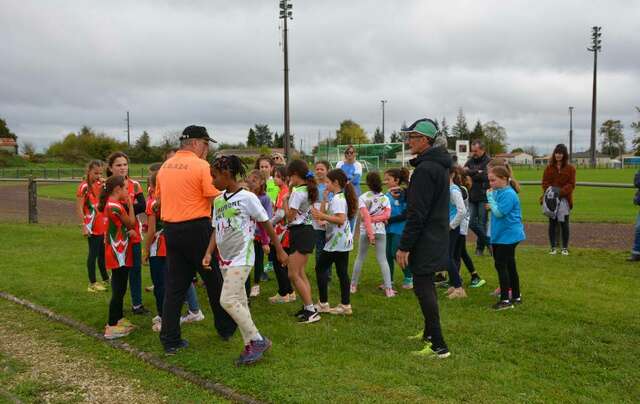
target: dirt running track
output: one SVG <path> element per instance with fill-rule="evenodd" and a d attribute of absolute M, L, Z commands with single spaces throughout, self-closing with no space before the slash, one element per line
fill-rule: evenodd
<path fill-rule="evenodd" d="M 633 240 L 634 226 L 630 224 L 588 223 L 572 223 L 571 228 L 571 246 L 593 248 L 601 248 L 621 250 L 630 250 Z M 25 185 L 0 185 L 0 221 L 21 222 L 27 222 L 27 207 L 28 197 Z M 48 224 L 77 224 L 78 220 L 74 214 L 74 202 L 38 198 L 38 209 L 39 223 Z M 547 225 L 543 223 L 526 223 L 527 241 L 523 244 L 548 246 Z M 470 234 L 469 241 L 475 241 L 475 236 Z"/>

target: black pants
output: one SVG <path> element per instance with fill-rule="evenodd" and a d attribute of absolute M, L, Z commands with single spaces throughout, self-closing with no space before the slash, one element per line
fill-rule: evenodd
<path fill-rule="evenodd" d="M 90 235 L 88 238 L 88 245 L 89 249 L 87 263 L 88 276 L 90 283 L 96 283 L 96 259 L 97 261 L 99 270 L 103 281 L 109 280 L 109 277 L 105 265 L 105 252 L 104 235 Z"/>
<path fill-rule="evenodd" d="M 277 259 L 275 248 L 272 247 L 270 252 L 269 257 L 273 265 L 278 285 L 278 294 L 281 296 L 285 296 L 294 292 L 290 280 L 288 276 L 288 272 L 287 268 L 282 266 L 282 265 Z M 289 255 L 289 249 L 285 247 L 285 252 Z"/>
<path fill-rule="evenodd" d="M 462 287 L 462 280 L 460 274 L 461 243 L 460 229 L 457 226 L 454 230 L 450 230 L 449 237 L 449 257 L 448 272 L 450 285 L 456 288 Z"/>
<path fill-rule="evenodd" d="M 331 265 L 335 264 L 337 274 L 340 282 L 341 298 L 342 305 L 350 305 L 350 279 L 348 271 L 349 251 L 343 251 L 328 252 L 323 250 L 315 267 L 319 292 L 320 303 L 328 303 L 328 288 L 329 276 L 331 269 Z"/>
<path fill-rule="evenodd" d="M 512 289 L 512 298 L 515 299 L 520 297 L 519 277 L 517 271 L 515 259 L 515 250 L 518 244 L 519 243 L 513 244 L 493 244 L 493 256 L 496 270 L 498 274 L 501 293 L 500 299 L 504 301 L 509 300 L 509 289 Z"/>
<path fill-rule="evenodd" d="M 262 248 L 262 243 L 258 241 L 254 240 L 255 259 L 254 262 L 254 284 L 259 285 L 262 276 L 264 272 L 264 252 Z"/>
<path fill-rule="evenodd" d="M 414 273 L 413 277 L 414 291 L 419 303 L 425 320 L 424 333 L 424 339 L 430 338 L 434 348 L 447 347 L 443 338 L 440 324 L 439 311 L 436 291 L 434 283 L 434 274 L 418 275 Z"/>
<path fill-rule="evenodd" d="M 551 248 L 557 248 L 557 227 L 559 224 L 561 228 L 562 238 L 562 248 L 568 248 L 570 232 L 569 220 L 569 216 L 566 216 L 564 222 L 560 222 L 557 220 L 549 219 L 549 237 Z"/>
<path fill-rule="evenodd" d="M 220 305 L 220 296 L 223 284 L 223 279 L 216 260 L 212 260 L 211 270 L 204 270 L 201 263 L 208 244 L 211 232 L 211 226 L 209 218 L 204 218 L 186 222 L 176 223 L 166 223 L 164 233 L 166 238 L 168 266 L 165 281 L 165 293 L 163 305 L 162 327 L 160 334 L 160 339 L 164 347 L 174 347 L 181 341 L 180 315 L 188 290 L 196 273 L 199 272 L 207 289 L 208 298 L 213 314 L 215 328 L 220 336 L 227 338 L 233 335 L 237 327 L 235 322 Z"/>
<path fill-rule="evenodd" d="M 167 262 L 166 257 L 155 256 L 157 257 L 149 257 L 149 263 L 152 282 L 154 287 L 153 290 L 156 303 L 156 307 L 158 316 L 162 317 L 165 288 L 165 278 L 167 270 Z"/>
<path fill-rule="evenodd" d="M 123 301 L 126 293 L 129 274 L 129 267 L 120 267 L 120 268 L 112 270 L 111 283 L 112 294 L 109 306 L 108 326 L 112 326 L 116 325 L 118 321 L 124 317 L 123 312 Z"/>
<path fill-rule="evenodd" d="M 462 235 L 460 235 L 460 256 L 462 261 L 466 267 L 469 273 L 473 275 L 476 271 L 474 264 L 471 258 L 468 253 L 466 246 L 466 236 Z"/>

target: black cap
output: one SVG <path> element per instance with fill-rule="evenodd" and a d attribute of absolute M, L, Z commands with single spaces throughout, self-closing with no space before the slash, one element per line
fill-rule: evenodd
<path fill-rule="evenodd" d="M 179 139 L 181 140 L 190 139 L 203 139 L 211 142 L 218 143 L 214 139 L 209 136 L 205 127 L 201 126 L 192 125 L 187 127 L 183 130 L 182 134 Z"/>

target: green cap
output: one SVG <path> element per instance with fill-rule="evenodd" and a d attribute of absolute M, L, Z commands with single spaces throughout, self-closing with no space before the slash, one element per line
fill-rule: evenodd
<path fill-rule="evenodd" d="M 401 130 L 401 133 L 417 133 L 430 138 L 437 138 L 439 131 L 436 123 L 430 119 L 424 118 L 415 122 L 407 128 Z"/>

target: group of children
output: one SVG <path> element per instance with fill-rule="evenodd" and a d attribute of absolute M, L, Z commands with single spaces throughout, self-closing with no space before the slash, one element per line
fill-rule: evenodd
<path fill-rule="evenodd" d="M 293 160 L 288 166 L 276 165 L 270 157 L 263 156 L 258 159 L 255 169 L 247 173 L 241 160 L 235 156 L 220 156 L 212 164 L 213 184 L 223 192 L 213 202 L 211 243 L 203 256 L 202 266 L 209 269 L 216 258 L 225 281 L 219 303 L 236 322 L 245 342 L 239 364 L 255 363 L 271 345 L 270 341 L 259 333 L 251 317 L 248 300 L 259 295 L 265 265 L 272 265 L 278 285 L 278 293 L 268 299 L 270 303 L 291 303 L 300 298 L 303 306 L 294 314 L 300 323 L 312 323 L 321 320 L 321 313 L 349 315 L 353 313 L 350 295 L 358 292 L 358 283 L 369 246 L 373 246 L 382 277 L 381 289 L 388 298 L 395 297 L 394 278 L 395 257 L 407 215 L 406 186 L 409 180 L 409 171 L 400 168 L 385 170 L 383 179 L 378 172 L 369 172 L 365 179 L 369 190 L 359 197 L 343 170 L 331 168 L 329 162 L 319 161 L 312 172 L 303 160 Z M 112 296 L 105 338 L 118 338 L 128 334 L 135 328 L 123 315 L 123 302 L 128 280 L 131 286 L 134 313 L 145 309 L 135 298 L 134 287 L 140 288 L 141 244 L 143 228 L 136 215 L 146 213 L 144 260 L 149 262 L 157 310 L 152 329 L 159 331 L 161 323 L 166 253 L 159 203 L 154 194 L 158 165 L 152 168 L 149 179 L 148 200 L 144 201 L 140 184 L 127 177 L 128 159 L 123 153 L 114 153 L 108 160 L 108 179 L 101 180 L 102 163 L 90 162 L 85 180 L 78 191 L 78 206 L 83 218 L 83 232 L 89 239 L 88 269 L 91 291 L 105 291 L 105 285 L 95 280 L 95 259 L 99 262 L 103 283 L 109 279 L 105 268 L 111 271 Z M 515 247 L 524 239 L 517 184 L 507 163 L 498 162 L 490 168 L 487 210 L 491 210 L 490 231 L 496 268 L 500 283 L 500 299 L 494 307 L 500 310 L 521 302 L 515 259 Z M 466 251 L 465 238 L 469 227 L 467 178 L 462 169 L 456 166 L 451 169 L 450 175 L 448 297 L 452 299 L 467 297 L 459 274 L 462 260 L 471 274 L 471 287 L 480 287 L 486 282 L 479 277 Z M 340 304 L 330 307 L 328 290 L 332 266 L 335 266 L 340 288 Z M 319 299 L 314 303 L 311 285 L 305 271 L 308 259 L 316 249 L 315 269 Z M 198 307 L 194 287 L 189 290 L 189 312 L 186 317 L 198 322 L 204 318 Z M 355 220 L 358 216 L 360 221 L 358 254 L 350 278 L 349 271 L 349 254 L 354 249 Z M 402 287 L 410 290 L 414 284 L 410 268 L 404 268 Z M 250 285 L 250 271 L 254 268 L 254 285 Z"/>

